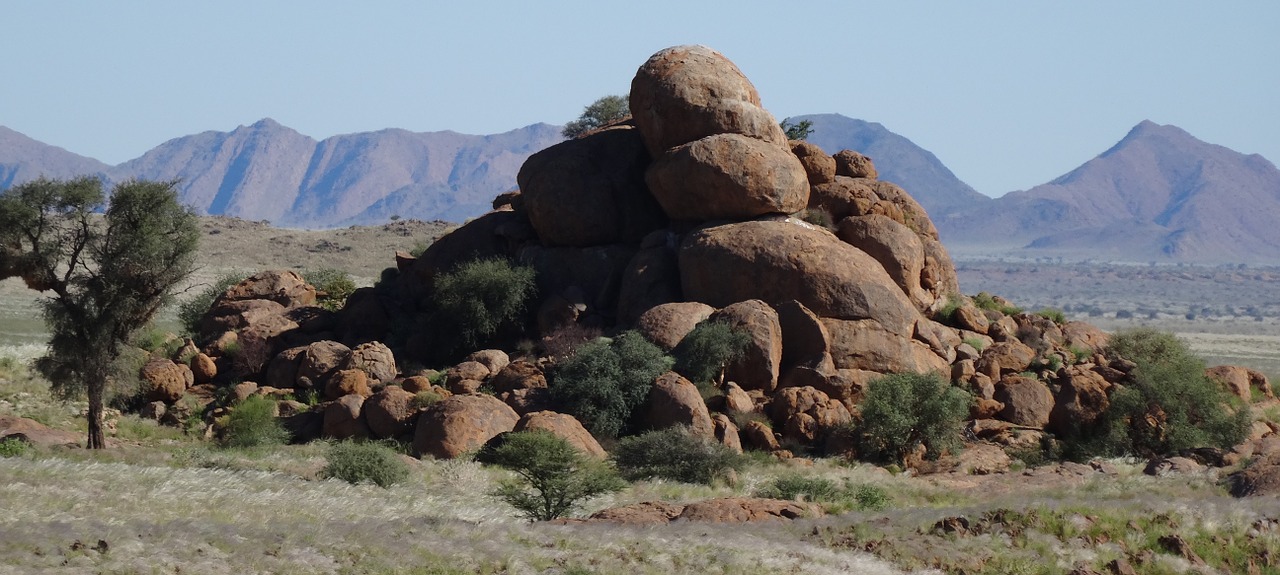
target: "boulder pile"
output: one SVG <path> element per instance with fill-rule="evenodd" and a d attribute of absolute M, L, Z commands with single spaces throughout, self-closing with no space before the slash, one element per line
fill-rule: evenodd
<path fill-rule="evenodd" d="M 336 315 L 314 306 L 316 291 L 291 272 L 263 272 L 227 290 L 200 323 L 205 346 L 181 366 L 149 365 L 159 402 L 173 399 L 177 387 L 236 380 L 258 382 L 254 393 L 310 393 L 321 403 L 290 416 L 299 435 L 390 437 L 411 441 L 419 454 L 448 458 L 473 450 L 501 433 L 527 428 L 551 429 L 597 457 L 603 451 L 576 419 L 553 411 L 544 370 L 554 358 L 527 353 L 514 359 L 498 349 L 478 351 L 438 373 L 402 368 L 431 356 L 431 344 L 457 335 L 433 333 L 430 326 L 403 327 L 427 310 L 436 277 L 476 258 L 505 257 L 535 269 L 538 295 L 523 332 L 547 342 L 564 333 L 613 333 L 632 328 L 665 350 L 672 350 L 702 321 L 724 321 L 750 336 L 747 351 L 726 368 L 717 396 L 705 401 L 696 386 L 673 372 L 659 377 L 643 410 L 650 426 L 682 425 L 732 447 L 765 450 L 785 457 L 789 448 L 832 452 L 848 448 L 834 432 L 854 420 L 867 382 L 889 373 L 940 373 L 976 396 L 970 429 L 980 439 L 1012 447 L 1037 446 L 1039 437 L 1099 417 L 1113 388 L 1128 382 L 1133 364 L 1099 354 L 1108 336 L 1089 324 L 981 308 L 960 293 L 955 269 L 926 211 L 901 187 L 879 180 L 872 160 L 850 149 L 831 155 L 807 142 L 789 140 L 743 73 L 722 54 L 704 46 L 679 46 L 659 51 L 639 68 L 630 87 L 630 117 L 535 153 L 518 172 L 519 192 L 500 195 L 493 210 L 437 240 L 417 258 L 401 253 L 386 285 L 358 290 Z M 1272 393 L 1261 374 L 1222 370 L 1213 375 L 1247 400 L 1251 389 Z M 491 345 L 513 351 L 515 344 L 499 339 Z"/>

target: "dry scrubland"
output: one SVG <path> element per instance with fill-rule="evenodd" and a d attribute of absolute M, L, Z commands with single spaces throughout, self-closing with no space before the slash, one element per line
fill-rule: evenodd
<path fill-rule="evenodd" d="M 533 524 L 516 519 L 509 508 L 486 494 L 506 472 L 468 461 L 411 460 L 410 480 L 387 489 L 320 478 L 326 444 L 249 449 L 224 449 L 129 415 L 115 419 L 115 448 L 100 453 L 74 449 L 38 449 L 0 461 L 0 573 L 910 573 L 937 573 L 925 567 L 940 562 L 951 573 L 1067 573 L 1079 563 L 1101 564 L 1126 556 L 1125 549 L 1156 548 L 1158 538 L 1176 534 L 1210 564 L 1243 566 L 1252 558 L 1264 574 L 1280 572 L 1274 561 L 1280 554 L 1280 502 L 1273 498 L 1238 500 L 1226 496 L 1215 475 L 1202 473 L 1156 477 L 1141 474 L 1141 464 L 1116 460 L 1102 473 L 1075 467 L 1050 466 L 988 476 L 945 474 L 920 477 L 896 476 L 873 466 L 820 459 L 811 466 L 757 460 L 732 485 L 702 486 L 656 481 L 638 482 L 618 494 L 590 501 L 587 510 L 653 499 L 682 502 L 729 495 L 750 495 L 773 478 L 796 474 L 879 488 L 889 497 L 883 510 L 848 511 L 786 523 L 740 525 L 676 523 L 659 527 Z M 0 373 L 0 414 L 23 414 L 62 428 L 76 428 L 75 407 L 50 403 L 44 383 L 12 365 Z M 1160 551 L 1138 566 L 1141 573 L 1228 572 L 1196 569 L 1179 554 Z M 955 516 L 968 519 L 970 534 L 948 533 Z"/>
<path fill-rule="evenodd" d="M 1068 573 L 1078 563 L 1104 564 L 1136 548 L 1160 549 L 1159 538 L 1176 534 L 1211 565 L 1243 566 L 1252 558 L 1262 573 L 1280 573 L 1280 502 L 1273 498 L 1231 499 L 1214 472 L 1155 477 L 1143 475 L 1141 462 L 1111 460 L 1106 473 L 1055 465 L 986 476 L 945 474 L 917 477 L 895 476 L 869 465 L 821 459 L 812 465 L 755 461 L 733 485 L 701 486 L 648 480 L 588 504 L 583 512 L 650 499 L 685 502 L 719 496 L 751 495 L 775 478 L 796 474 L 879 488 L 889 497 L 883 510 L 849 511 L 782 524 L 728 525 L 678 523 L 660 527 L 530 524 L 516 518 L 511 509 L 487 494 L 507 472 L 466 461 L 411 460 L 411 479 L 389 489 L 320 479 L 326 444 L 231 450 L 133 416 L 118 416 L 114 423 L 116 448 L 99 454 L 75 449 L 36 449 L 0 462 L 0 573 L 898 573 L 940 565 L 955 573 Z M 1001 293 L 1030 309 L 1051 305 L 1108 328 L 1150 325 L 1179 332 L 1209 358 L 1280 372 L 1280 291 L 1265 270 L 1222 270 L 984 263 L 959 265 L 964 291 Z M 329 231 L 279 230 L 260 223 L 206 217 L 200 269 L 191 289 L 224 274 L 270 267 L 347 269 L 363 286 L 371 283 L 397 250 L 409 251 L 441 235 L 444 224 L 411 222 Z M 0 357 L 13 358 L 0 365 L 0 415 L 19 415 L 82 434 L 81 405 L 57 403 L 22 364 L 42 352 L 43 329 L 28 291 L 9 280 L 0 285 Z M 1140 573 L 1229 572 L 1204 570 L 1174 552 L 1157 552 L 1137 567 Z M 968 535 L 946 531 L 953 517 L 964 517 L 971 525 Z M 1256 306 L 1263 320 L 1227 311 Z M 1114 317 L 1122 309 L 1135 313 L 1132 320 Z M 1184 317 L 1195 304 L 1196 320 Z"/>

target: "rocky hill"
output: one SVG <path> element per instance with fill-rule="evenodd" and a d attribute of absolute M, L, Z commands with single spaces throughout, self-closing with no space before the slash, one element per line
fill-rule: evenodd
<path fill-rule="evenodd" d="M 44 175 L 57 178 L 66 178 L 87 174 L 97 174 L 104 175 L 111 167 L 99 161 L 72 153 L 61 148 L 42 143 L 10 129 L 0 126 L 0 190 Z"/>
<path fill-rule="evenodd" d="M 847 117 L 839 114 L 817 114 L 789 118 L 790 122 L 811 121 L 814 132 L 806 139 L 832 154 L 847 149 L 856 150 L 872 158 L 879 172 L 880 179 L 894 183 L 911 191 L 913 197 L 931 214 L 983 204 L 992 200 L 959 179 L 932 153 L 918 146 L 907 138 L 887 129 L 881 124 Z"/>
<path fill-rule="evenodd" d="M 1280 170 L 1260 155 L 1246 155 L 1196 139 L 1177 127 L 1143 121 L 1112 148 L 1065 175 L 1029 190 L 1010 193 L 996 200 L 935 215 L 940 231 L 953 249 L 966 253 L 981 250 L 1133 261 L 1156 261 L 1273 263 L 1280 260 L 1280 228 L 1273 223 L 1280 210 Z"/>

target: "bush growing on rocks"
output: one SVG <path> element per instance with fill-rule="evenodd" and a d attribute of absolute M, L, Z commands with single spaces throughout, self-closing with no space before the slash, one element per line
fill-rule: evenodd
<path fill-rule="evenodd" d="M 1195 447 L 1228 448 L 1246 439 L 1250 422 L 1250 410 L 1237 405 L 1235 398 L 1206 377 L 1204 362 L 1193 354 L 1186 343 L 1172 334 L 1148 328 L 1139 328 L 1114 334 L 1105 350 L 1108 356 L 1134 362 L 1133 382 L 1112 394 L 1109 406 L 1092 428 L 1071 430 L 1065 435 L 1068 456 L 1083 457 L 1099 454 L 1117 455 L 1132 454 L 1146 457 L 1169 454 Z"/>
<path fill-rule="evenodd" d="M 263 396 L 251 396 L 238 404 L 227 417 L 222 444 L 227 447 L 251 447 L 282 444 L 288 440 L 288 433 L 277 419 L 275 402 Z"/>
<path fill-rule="evenodd" d="M 612 340 L 603 338 L 584 344 L 552 371 L 549 386 L 553 400 L 559 404 L 565 412 L 575 416 L 596 438 L 613 438 L 626 430 L 633 411 L 646 401 L 653 381 L 672 367 L 672 359 L 664 354 L 662 350 L 634 331 L 627 331 Z"/>
<path fill-rule="evenodd" d="M 960 429 L 969 409 L 971 398 L 963 391 L 950 385 L 936 374 L 894 374 L 872 381 L 860 406 L 862 419 L 857 435 L 861 456 L 874 461 L 903 463 L 909 454 L 922 445 L 925 450 L 925 456 L 932 459 L 960 445 Z"/>
<path fill-rule="evenodd" d="M 499 442 L 481 451 L 478 458 L 481 462 L 498 465 L 516 473 L 517 478 L 503 481 L 491 494 L 516 508 L 523 516 L 533 521 L 545 521 L 562 517 L 573 511 L 581 502 L 592 497 L 621 490 L 626 485 L 606 463 L 594 460 L 573 446 L 566 440 L 546 430 L 537 429 L 507 434 L 501 437 Z"/>
<path fill-rule="evenodd" d="M 342 308 L 346 300 L 355 290 L 356 286 L 350 274 L 344 271 L 332 268 L 325 268 L 313 271 L 307 271 L 303 273 L 305 281 L 315 287 L 318 293 L 323 293 L 317 299 L 317 305 L 331 311 L 336 311 Z"/>
<path fill-rule="evenodd" d="M 435 281 L 435 301 L 441 316 L 456 330 L 459 345 L 472 349 L 480 347 L 502 327 L 518 319 L 525 310 L 535 291 L 535 272 L 531 267 L 514 265 L 504 258 L 489 258 L 464 263 L 452 271 L 441 275 Z"/>
<path fill-rule="evenodd" d="M 710 484 L 719 479 L 728 478 L 731 473 L 742 469 L 747 461 L 744 456 L 713 440 L 695 435 L 681 427 L 670 427 L 622 439 L 615 450 L 614 459 L 622 475 L 629 480 L 656 478 L 692 483 Z"/>
<path fill-rule="evenodd" d="M 239 283 L 247 277 L 241 274 L 222 274 L 197 295 L 185 301 L 178 306 L 178 317 L 185 334 L 190 337 L 196 337 L 199 333 L 199 324 L 201 319 L 209 310 L 215 300 L 230 287 Z"/>
<path fill-rule="evenodd" d="M 688 334 L 684 337 L 673 351 L 675 358 L 674 370 L 696 383 L 710 382 L 717 379 L 724 369 L 727 363 L 739 357 L 751 341 L 750 335 L 743 331 L 735 329 L 725 321 L 705 321 L 700 323 Z"/>
<path fill-rule="evenodd" d="M 399 458 L 394 450 L 380 443 L 344 441 L 331 446 L 326 456 L 326 465 L 320 474 L 326 478 L 337 478 L 352 484 L 367 482 L 386 488 L 406 480 L 410 474 L 407 464 Z"/>
<path fill-rule="evenodd" d="M 890 496 L 883 488 L 869 484 L 853 485 L 847 483 L 842 485 L 833 480 L 823 477 L 814 477 L 791 473 L 776 478 L 755 493 L 757 497 L 803 501 L 820 504 L 827 513 L 838 513 L 852 509 L 877 511 L 885 509 L 889 504 Z"/>

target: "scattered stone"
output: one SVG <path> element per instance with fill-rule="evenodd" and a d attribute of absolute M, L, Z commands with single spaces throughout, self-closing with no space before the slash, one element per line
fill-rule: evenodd
<path fill-rule="evenodd" d="M 421 455 L 427 455 L 440 459 L 452 459 L 478 449 L 495 436 L 513 430 L 520 417 L 511 408 L 493 396 L 475 394 L 471 395 L 454 395 L 434 404 L 419 416 L 414 437 L 414 450 Z"/>

